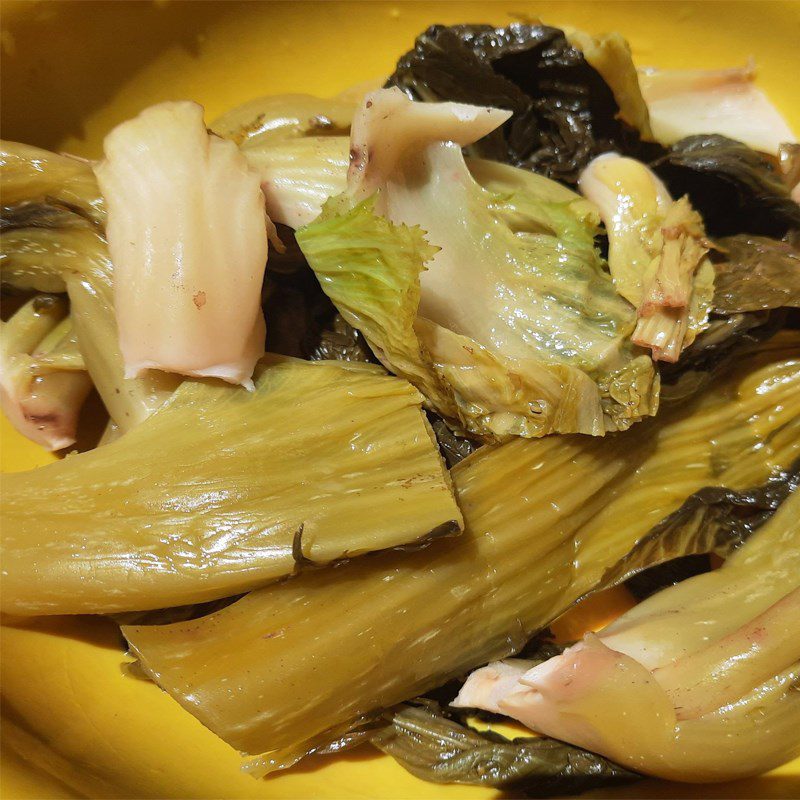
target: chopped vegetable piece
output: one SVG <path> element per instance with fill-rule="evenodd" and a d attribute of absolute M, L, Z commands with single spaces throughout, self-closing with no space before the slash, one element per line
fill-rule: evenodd
<path fill-rule="evenodd" d="M 787 333 L 761 352 L 741 357 L 735 371 L 718 379 L 701 398 L 669 409 L 630 432 L 601 441 L 577 436 L 512 441 L 497 447 L 483 447 L 453 468 L 452 477 L 467 526 L 463 535 L 412 554 L 389 553 L 355 561 L 338 569 L 312 572 L 250 594 L 222 610 L 191 623 L 126 627 L 122 630 L 146 672 L 202 722 L 237 749 L 253 754 L 271 751 L 261 762 L 265 770 L 291 764 L 313 747 L 335 738 L 355 722 L 432 688 L 472 667 L 519 651 L 533 634 L 601 583 L 606 572 L 692 493 L 709 484 L 739 489 L 756 486 L 787 469 L 800 454 L 798 335 Z M 662 558 L 674 558 L 676 551 L 665 547 Z M 240 688 L 233 697 L 226 688 L 232 683 Z"/>
<path fill-rule="evenodd" d="M 602 757 L 549 738 L 541 737 L 520 737 L 511 741 L 494 732 L 481 733 L 446 716 L 438 705 L 429 701 L 420 706 L 410 705 L 402 707 L 391 716 L 391 724 L 370 735 L 370 741 L 417 777 L 436 783 L 459 783 L 500 787 L 519 797 L 551 797 L 559 795 L 573 796 L 582 791 L 626 784 L 636 780 L 638 776 Z"/>
<path fill-rule="evenodd" d="M 616 290 L 637 308 L 637 325 L 633 335 L 633 342 L 651 348 L 654 359 L 675 362 L 705 324 L 713 293 L 714 268 L 706 256 L 709 245 L 705 240 L 702 220 L 684 197 L 674 203 L 661 181 L 642 163 L 613 154 L 606 154 L 595 159 L 582 174 L 579 182 L 582 193 L 598 206 L 609 236 L 609 265 Z"/>
<path fill-rule="evenodd" d="M 403 89 L 411 98 L 427 101 L 453 101 L 507 109 L 514 114 L 504 126 L 472 146 L 471 153 L 525 168 L 568 183 L 576 183 L 581 171 L 594 156 L 613 150 L 639 156 L 640 143 L 637 131 L 624 123 L 623 119 L 643 124 L 643 110 L 629 52 L 617 42 L 589 41 L 587 35 L 571 34 L 569 42 L 562 30 L 546 26 L 515 23 L 504 28 L 481 25 L 432 26 L 417 38 L 414 49 L 401 57 L 389 82 Z"/>
<path fill-rule="evenodd" d="M 144 419 L 170 396 L 181 380 L 176 376 L 152 370 L 137 379 L 125 379 L 118 338 L 112 286 L 112 268 L 101 226 L 90 222 L 83 216 L 63 206 L 30 200 L 3 208 L 0 238 L 0 279 L 18 289 L 41 289 L 50 286 L 54 292 L 67 290 L 70 299 L 73 326 L 87 370 L 102 400 L 121 432 L 128 430 Z M 18 146 L 5 143 L 0 164 L 4 189 L 8 182 L 18 193 L 17 180 L 24 185 L 30 183 L 19 164 L 7 179 L 6 164 L 20 161 Z M 29 170 L 43 169 L 45 185 L 50 186 L 60 171 L 59 157 L 38 150 L 30 155 Z M 89 175 L 82 184 L 89 187 L 95 179 L 86 165 Z M 83 203 L 90 206 L 92 194 L 88 189 Z"/>
<path fill-rule="evenodd" d="M 341 97 L 325 99 L 303 94 L 288 94 L 267 96 L 253 99 L 227 112 L 215 120 L 210 129 L 219 136 L 230 139 L 239 145 L 271 147 L 281 143 L 286 139 L 295 139 L 305 136 L 348 136 L 356 103 L 355 99 L 345 99 Z"/>
<path fill-rule="evenodd" d="M 23 614 L 105 613 L 169 607 L 226 597 L 292 573 L 308 564 L 323 564 L 378 549 L 416 543 L 460 531 L 461 517 L 430 429 L 420 409 L 421 396 L 404 381 L 385 375 L 379 366 L 277 359 L 258 371 L 255 393 L 220 386 L 185 383 L 162 409 L 116 442 L 34 471 L 5 476 L 0 508 L 3 530 L 3 611 Z"/>
<path fill-rule="evenodd" d="M 724 260 L 715 265 L 716 276 L 715 281 L 714 312 L 725 314 L 763 310 L 785 307 L 800 308 L 800 251 L 792 243 L 758 236 L 739 235 L 718 240 L 715 245 Z"/>
<path fill-rule="evenodd" d="M 743 143 L 761 152 L 777 155 L 782 143 L 795 142 L 796 138 L 786 122 L 762 91 L 755 86 L 755 66 L 752 62 L 743 67 L 713 70 L 658 70 L 648 69 L 640 71 L 639 84 L 648 108 L 653 134 L 658 141 L 665 145 L 671 145 L 688 135 L 719 134 Z"/>
<path fill-rule="evenodd" d="M 745 233 L 781 238 L 787 231 L 800 230 L 800 206 L 790 198 L 790 190 L 775 167 L 772 160 L 741 143 L 717 134 L 688 136 L 673 144 L 666 153 L 652 162 L 651 167 L 664 182 L 673 196 L 688 195 L 693 206 L 702 216 L 707 232 L 713 237 Z"/>
<path fill-rule="evenodd" d="M 188 375 L 214 377 L 250 387 L 254 365 L 264 352 L 265 325 L 260 306 L 260 293 L 267 257 L 268 225 L 258 179 L 234 143 L 207 134 L 201 106 L 187 101 L 155 105 L 113 130 L 104 141 L 105 161 L 94 169 L 108 209 L 107 234 L 114 271 L 114 299 L 126 377 L 136 377 L 148 368 Z"/>
<path fill-rule="evenodd" d="M 80 410 L 91 388 L 91 384 L 76 346 L 65 302 L 56 296 L 40 295 L 30 300 L 13 314 L 9 321 L 0 323 L 0 404 L 4 413 L 18 431 L 32 441 L 54 451 L 74 444 Z"/>
<path fill-rule="evenodd" d="M 797 524 L 800 494 L 792 493 L 771 520 L 718 571 L 697 576 L 651 597 L 598 634 L 589 634 L 578 644 L 546 662 L 532 667 L 523 662 L 494 663 L 472 674 L 462 688 L 454 705 L 481 708 L 514 717 L 533 729 L 602 754 L 622 764 L 660 777 L 689 781 L 722 781 L 761 773 L 800 754 L 800 699 L 795 688 L 800 677 L 800 640 L 796 634 L 800 610 L 800 528 Z"/>
<path fill-rule="evenodd" d="M 586 60 L 600 75 L 612 91 L 619 108 L 618 116 L 623 121 L 637 130 L 644 139 L 652 139 L 653 135 L 648 107 L 643 96 L 639 76 L 633 62 L 630 45 L 618 32 L 594 36 L 578 30 L 565 29 L 566 35 L 571 45 L 580 50 Z"/>
<path fill-rule="evenodd" d="M 513 436 L 535 437 L 558 431 L 602 435 L 608 430 L 623 430 L 657 409 L 658 383 L 651 360 L 627 341 L 634 325 L 633 309 L 617 295 L 593 243 L 597 217 L 592 206 L 553 182 L 518 171 L 518 177 L 480 162 L 473 166 L 490 185 L 517 188 L 513 193 L 492 194 L 472 179 L 457 144 L 436 140 L 442 136 L 462 144 L 491 129 L 500 118 L 490 110 L 447 104 L 414 104 L 396 90 L 383 90 L 368 97 L 354 122 L 348 192 L 330 203 L 318 221 L 297 233 L 297 240 L 325 290 L 347 321 L 362 332 L 379 359 L 420 388 L 434 409 L 458 430 L 491 441 Z"/>
<path fill-rule="evenodd" d="M 305 226 L 318 217 L 326 200 L 345 191 L 349 158 L 349 139 L 339 136 L 295 138 L 244 147 L 242 151 L 251 169 L 258 173 L 265 198 L 267 212 L 271 220 L 295 229 Z"/>
<path fill-rule="evenodd" d="M 418 777 L 432 781 L 500 786 L 526 796 L 573 795 L 582 788 L 623 782 L 636 776 L 598 755 L 550 738 L 516 738 L 511 741 L 497 734 L 497 726 L 488 730 L 472 729 L 470 709 L 445 709 L 423 697 L 389 715 L 389 724 L 372 733 L 369 740 Z M 756 491 L 736 492 L 711 486 L 696 493 L 637 544 L 629 554 L 603 576 L 599 589 L 660 559 L 687 552 L 712 551 L 725 556 L 750 538 L 800 483 L 800 461 L 796 461 L 789 480 L 781 474 Z M 711 605 L 718 619 L 725 608 L 725 622 L 735 627 L 735 617 L 756 613 L 770 604 L 770 596 L 781 597 L 785 576 L 795 570 L 800 549 L 787 558 L 773 543 L 760 537 L 751 541 L 746 551 L 751 561 L 760 545 L 771 554 L 776 579 L 754 589 L 746 583 L 739 592 L 729 580 L 721 592 L 698 583 L 696 591 L 691 589 L 695 582 L 682 583 L 681 622 L 677 625 L 674 610 L 678 589 L 669 592 L 674 602 L 661 610 L 651 602 L 628 612 L 618 634 L 623 638 L 632 624 L 635 638 L 625 650 L 647 666 L 649 656 L 664 662 L 663 648 L 675 642 L 685 642 L 687 631 L 701 638 L 708 634 L 709 625 L 687 624 L 686 611 L 693 609 L 697 618 L 708 616 Z M 499 674 L 484 696 L 488 707 L 506 692 L 503 687 L 517 682 L 520 674 L 564 651 L 564 647 L 534 640 L 523 649 L 524 661 L 508 659 L 493 665 Z M 680 564 L 694 558 L 708 562 L 708 556 L 686 556 L 637 573 L 634 581 L 652 583 L 651 576 L 675 578 L 681 571 Z M 604 632 L 604 642 L 615 649 L 614 637 L 618 626 L 614 623 Z M 447 697 L 447 685 L 434 692 L 439 697 Z M 744 550 L 731 555 L 731 562 L 741 560 Z M 642 621 L 636 618 L 642 607 L 648 609 Z M 491 670 L 480 670 L 478 674 L 489 677 Z"/>
<path fill-rule="evenodd" d="M 2 141 L 0 145 L 0 165 L 2 169 L 3 189 L 2 203 L 4 208 L 26 203 L 45 203 L 66 208 L 73 211 L 98 227 L 105 224 L 106 210 L 93 173 L 91 163 L 82 159 L 54 153 L 21 143 Z"/>

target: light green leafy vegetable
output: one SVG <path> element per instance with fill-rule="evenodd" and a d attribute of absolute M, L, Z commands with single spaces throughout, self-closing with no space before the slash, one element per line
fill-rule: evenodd
<path fill-rule="evenodd" d="M 488 192 L 470 175 L 458 146 L 437 139 L 461 136 L 461 144 L 492 123 L 488 118 L 479 125 L 473 118 L 481 109 L 443 104 L 417 104 L 389 91 L 372 95 L 352 136 L 354 157 L 348 193 L 329 203 L 321 218 L 297 234 L 298 242 L 325 290 L 351 325 L 362 330 L 375 353 L 392 369 L 412 381 L 426 395 L 432 407 L 457 428 L 489 440 L 570 431 L 601 435 L 608 430 L 622 430 L 657 410 L 658 383 L 651 360 L 628 341 L 635 322 L 633 309 L 617 294 L 593 243 L 598 217 L 590 205 L 564 188 L 535 176 L 516 176 L 506 168 L 474 164 L 480 179 L 506 192 Z"/>

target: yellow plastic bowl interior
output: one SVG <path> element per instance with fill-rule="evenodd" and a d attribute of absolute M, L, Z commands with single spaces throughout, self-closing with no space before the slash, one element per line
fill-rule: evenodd
<path fill-rule="evenodd" d="M 420 31 L 431 23 L 482 22 L 503 23 L 540 17 L 597 33 L 619 29 L 630 41 L 638 64 L 671 67 L 719 67 L 741 64 L 751 55 L 757 59 L 759 83 L 800 133 L 800 82 L 797 77 L 800 36 L 800 3 L 790 2 L 469 2 L 88 2 L 6 2 L 2 18 L 2 137 L 96 157 L 105 131 L 145 106 L 162 100 L 190 98 L 205 104 L 208 119 L 254 96 L 286 92 L 335 93 L 353 84 L 385 76 Z M 123 676 L 121 641 L 114 625 L 99 619 L 40 619 L 2 628 L 2 797 L 8 800 L 73 797 L 170 798 L 487 798 L 500 796 L 494 789 L 425 784 L 367 747 L 335 759 L 312 759 L 287 773 L 260 781 L 239 772 L 239 756 L 152 684 Z M 596 797 L 800 797 L 800 760 L 759 778 L 734 784 L 698 787 L 651 781 Z M 29 469 L 53 458 L 19 436 L 1 419 L 2 471 Z M 625 606 L 625 595 L 614 592 L 564 623 L 578 629 Z"/>

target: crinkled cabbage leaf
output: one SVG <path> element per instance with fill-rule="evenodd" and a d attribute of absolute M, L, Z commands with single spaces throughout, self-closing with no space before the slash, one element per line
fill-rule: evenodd
<path fill-rule="evenodd" d="M 25 614 L 104 613 L 179 606 L 229 596 L 289 574 L 307 564 L 321 564 L 384 548 L 427 541 L 433 537 L 457 533 L 462 523 L 446 471 L 420 406 L 422 398 L 407 382 L 388 375 L 376 365 L 279 360 L 261 367 L 254 392 L 201 383 L 185 383 L 160 410 L 115 442 L 33 471 L 4 476 L 1 505 L 3 571 L 2 610 Z"/>
<path fill-rule="evenodd" d="M 466 525 L 464 534 L 409 554 L 388 553 L 357 560 L 338 568 L 310 572 L 250 594 L 215 614 L 187 624 L 124 627 L 124 633 L 146 672 L 202 722 L 236 748 L 253 754 L 271 751 L 262 762 L 265 769 L 289 765 L 313 747 L 336 738 L 356 722 L 435 687 L 470 668 L 519 651 L 531 636 L 600 583 L 608 570 L 693 493 L 708 485 L 744 490 L 786 473 L 800 453 L 800 377 L 797 334 L 784 334 L 759 353 L 740 358 L 736 370 L 718 379 L 702 396 L 670 408 L 627 433 L 601 440 L 577 436 L 514 441 L 480 449 L 453 468 L 452 477 Z M 225 688 L 232 682 L 241 688 L 234 697 Z"/>
<path fill-rule="evenodd" d="M 487 191 L 470 175 L 458 145 L 440 141 L 443 123 L 460 132 L 464 119 L 483 110 L 444 104 L 415 104 L 385 90 L 367 99 L 363 119 L 354 126 L 353 151 L 370 157 L 352 168 L 348 193 L 329 203 L 320 219 L 297 233 L 297 240 L 326 292 L 349 323 L 362 332 L 381 361 L 419 387 L 434 409 L 458 429 L 487 440 L 572 432 L 601 435 L 608 430 L 623 430 L 657 409 L 658 382 L 651 359 L 628 340 L 635 323 L 634 309 L 618 295 L 593 242 L 598 220 L 593 207 L 565 188 L 539 176 L 482 161 L 474 165 L 479 178 L 500 191 Z"/>

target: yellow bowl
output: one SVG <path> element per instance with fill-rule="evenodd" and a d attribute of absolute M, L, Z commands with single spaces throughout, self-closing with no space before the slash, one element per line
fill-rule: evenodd
<path fill-rule="evenodd" d="M 800 128 L 796 48 L 800 38 L 800 4 L 792 2 L 641 3 L 605 2 L 396 2 L 286 3 L 256 2 L 6 2 L 2 22 L 2 136 L 95 157 L 105 131 L 147 105 L 166 99 L 193 98 L 206 105 L 208 119 L 255 95 L 298 91 L 330 95 L 358 82 L 385 76 L 420 31 L 432 22 L 505 22 L 533 16 L 598 32 L 617 29 L 630 40 L 639 65 L 717 67 L 743 63 L 750 54 L 757 58 L 760 82 L 797 132 Z M 239 756 L 152 684 L 123 676 L 120 637 L 114 625 L 100 619 L 44 619 L 2 628 L 2 797 L 7 798 L 123 797 L 128 798 L 262 798 L 315 797 L 452 798 L 456 800 L 497 797 L 496 790 L 422 783 L 387 758 L 365 748 L 335 759 L 312 759 L 290 772 L 260 781 L 239 772 Z M 653 781 L 601 795 L 616 797 L 800 797 L 800 761 L 756 779 L 726 785 L 697 787 Z M 21 438 L 2 420 L 2 470 L 24 470 L 47 462 L 52 457 Z M 592 614 L 611 612 L 626 599 L 613 593 Z M 586 624 L 580 615 L 571 624 Z"/>

